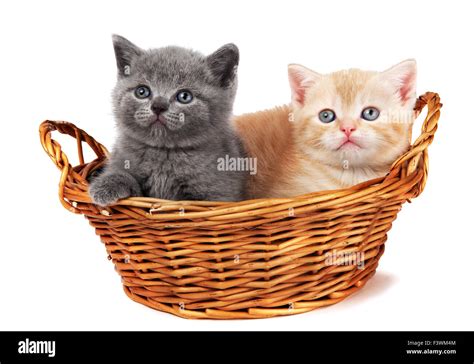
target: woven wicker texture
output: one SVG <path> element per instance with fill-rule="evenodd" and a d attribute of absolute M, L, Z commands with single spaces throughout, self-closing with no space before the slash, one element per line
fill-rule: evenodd
<path fill-rule="evenodd" d="M 95 229 L 122 279 L 125 292 L 131 299 L 155 309 L 187 318 L 236 319 L 260 318 L 301 313 L 339 302 L 362 287 L 374 274 L 383 251 L 388 232 L 403 203 L 419 195 L 425 186 L 428 169 L 427 149 L 433 139 L 440 113 L 441 104 L 438 94 L 426 93 L 418 99 L 416 109 L 418 113 L 427 105 L 428 109 L 421 134 L 406 153 L 394 162 L 386 177 L 377 179 L 343 190 L 319 192 L 293 198 L 277 199 L 263 199 L 231 203 L 202 201 L 171 201 L 148 198 L 128 198 L 108 208 L 101 208 L 91 203 L 87 190 L 87 176 L 105 161 L 108 151 L 85 132 L 68 122 L 45 121 L 40 126 L 40 137 L 43 148 L 60 170 L 59 197 L 64 207 L 73 212 L 84 214 Z M 76 138 L 80 164 L 72 168 L 61 146 L 50 137 L 53 130 Z M 98 158 L 88 164 L 84 162 L 82 142 L 88 143 Z"/>

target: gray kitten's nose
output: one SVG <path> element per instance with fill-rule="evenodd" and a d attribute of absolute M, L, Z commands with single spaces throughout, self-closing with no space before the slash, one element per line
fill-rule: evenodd
<path fill-rule="evenodd" d="M 153 112 L 157 115 L 165 111 L 169 108 L 169 102 L 163 97 L 157 97 L 153 102 L 151 108 Z"/>

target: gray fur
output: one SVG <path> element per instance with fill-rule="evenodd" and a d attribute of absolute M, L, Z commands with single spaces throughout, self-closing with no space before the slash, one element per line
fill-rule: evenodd
<path fill-rule="evenodd" d="M 225 45 L 207 57 L 197 52 L 174 46 L 148 50 L 142 50 L 121 36 L 113 35 L 113 41 L 118 70 L 117 82 L 113 94 L 114 113 L 118 129 L 118 138 L 103 172 L 91 182 L 89 192 L 94 202 L 102 206 L 113 204 L 119 199 L 134 196 L 145 196 L 176 200 L 193 200 L 236 201 L 244 198 L 245 172 L 217 170 L 217 160 L 228 155 L 234 158 L 243 157 L 243 148 L 230 123 L 233 103 L 237 86 L 236 73 L 239 57 L 238 48 L 232 44 Z M 181 104 L 176 101 L 176 92 L 183 89 L 190 90 L 195 97 L 190 104 Z M 144 99 L 137 98 L 134 93 L 138 85 L 147 85 L 151 91 L 151 97 Z M 165 109 L 161 113 L 163 120 L 159 122 L 155 111 Z"/>

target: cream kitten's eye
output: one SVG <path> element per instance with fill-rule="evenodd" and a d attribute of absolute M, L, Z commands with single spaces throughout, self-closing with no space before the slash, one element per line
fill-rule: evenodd
<path fill-rule="evenodd" d="M 140 99 L 143 99 L 148 97 L 152 94 L 151 93 L 150 89 L 146 86 L 145 86 L 141 85 L 143 86 L 138 86 L 135 90 L 135 96 Z"/>
<path fill-rule="evenodd" d="M 335 112 L 329 109 L 324 109 L 326 110 L 322 110 L 319 114 L 319 118 L 321 122 L 325 123 L 329 123 L 335 120 L 336 119 L 336 115 Z"/>
<path fill-rule="evenodd" d="M 368 121 L 373 121 L 377 119 L 379 117 L 380 113 L 378 109 L 374 107 L 368 107 L 364 109 L 361 114 L 361 118 Z"/>

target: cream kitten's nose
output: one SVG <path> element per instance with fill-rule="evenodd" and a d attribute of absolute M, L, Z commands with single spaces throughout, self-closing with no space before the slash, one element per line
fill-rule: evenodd
<path fill-rule="evenodd" d="M 345 133 L 347 137 L 349 137 L 351 133 L 355 131 L 356 129 L 357 128 L 353 125 L 349 124 L 344 124 L 340 126 L 340 130 L 344 133 Z"/>

